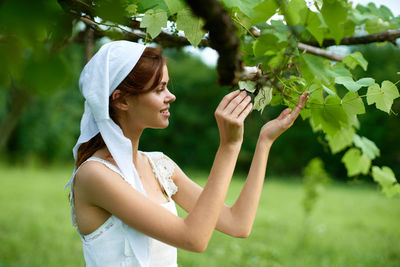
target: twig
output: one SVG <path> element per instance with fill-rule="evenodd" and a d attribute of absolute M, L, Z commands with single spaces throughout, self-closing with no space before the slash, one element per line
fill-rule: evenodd
<path fill-rule="evenodd" d="M 343 56 L 337 55 L 333 53 L 327 51 L 323 49 L 313 46 L 302 43 L 298 43 L 297 46 L 299 50 L 303 52 L 312 54 L 336 61 L 340 61 L 339 62 L 343 60 Z"/>

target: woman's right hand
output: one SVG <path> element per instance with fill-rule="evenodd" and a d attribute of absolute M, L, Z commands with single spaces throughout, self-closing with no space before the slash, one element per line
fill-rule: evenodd
<path fill-rule="evenodd" d="M 215 112 L 215 116 L 219 130 L 220 136 L 220 141 L 221 145 L 238 145 L 240 146 L 243 140 L 243 127 L 244 121 L 252 109 L 251 97 L 246 95 L 248 94 L 244 91 L 236 90 L 226 95 L 222 100 L 218 106 Z"/>

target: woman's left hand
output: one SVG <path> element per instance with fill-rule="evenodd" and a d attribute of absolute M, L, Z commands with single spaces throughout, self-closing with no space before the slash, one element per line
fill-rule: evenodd
<path fill-rule="evenodd" d="M 283 110 L 279 116 L 275 119 L 270 121 L 263 126 L 260 133 L 259 141 L 272 145 L 273 142 L 285 131 L 292 126 L 308 99 L 308 92 L 306 92 L 301 95 L 295 108 L 292 112 L 290 108 Z"/>

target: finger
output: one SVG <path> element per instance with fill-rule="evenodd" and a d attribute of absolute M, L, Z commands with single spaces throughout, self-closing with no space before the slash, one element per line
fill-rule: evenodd
<path fill-rule="evenodd" d="M 279 120 L 283 119 L 288 115 L 290 114 L 291 110 L 290 108 L 287 108 L 281 112 L 281 114 L 276 118 Z"/>
<path fill-rule="evenodd" d="M 227 105 L 231 102 L 231 100 L 237 96 L 238 94 L 239 96 L 240 90 L 236 90 L 232 92 L 224 96 L 224 97 L 221 101 L 217 108 L 217 109 L 221 109 L 221 110 L 225 109 Z"/>
<path fill-rule="evenodd" d="M 247 95 L 246 91 L 242 91 L 242 92 L 231 100 L 228 104 L 224 110 L 224 113 L 228 114 L 232 114 L 233 110 L 236 109 L 239 104 L 244 100 Z"/>
<path fill-rule="evenodd" d="M 294 121 L 298 116 L 305 105 L 305 104 L 308 99 L 308 92 L 306 92 L 301 95 L 295 108 L 293 111 L 290 115 L 291 120 Z"/>
<path fill-rule="evenodd" d="M 254 105 L 250 102 L 243 111 L 239 114 L 238 118 L 240 121 L 244 121 L 247 116 L 251 113 L 253 106 Z"/>
<path fill-rule="evenodd" d="M 234 108 L 232 112 L 232 116 L 235 118 L 239 117 L 239 116 L 247 106 L 250 102 L 251 101 L 251 97 L 250 96 L 246 96 L 241 102 L 241 103 Z"/>

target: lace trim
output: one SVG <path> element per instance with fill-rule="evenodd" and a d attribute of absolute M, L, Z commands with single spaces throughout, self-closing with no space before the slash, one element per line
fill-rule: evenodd
<path fill-rule="evenodd" d="M 87 235 L 82 235 L 82 238 L 87 242 L 97 239 L 99 237 L 105 232 L 113 226 L 114 226 L 114 220 L 112 215 L 110 218 L 105 221 L 102 225 L 93 232 Z"/>
<path fill-rule="evenodd" d="M 174 182 L 171 178 L 175 168 L 174 164 L 161 153 L 157 153 L 156 155 L 152 156 L 152 153 L 144 153 L 149 156 L 150 162 L 152 166 L 153 171 L 156 177 L 166 192 L 169 198 L 173 195 L 178 191 L 178 188 Z"/>

